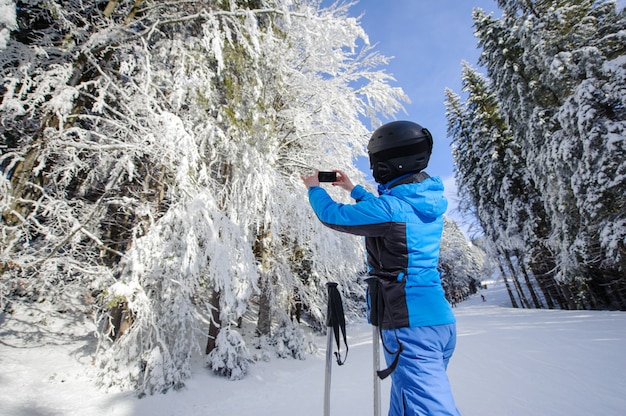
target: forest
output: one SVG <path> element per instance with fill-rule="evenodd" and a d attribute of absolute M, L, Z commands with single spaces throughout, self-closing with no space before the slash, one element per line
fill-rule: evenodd
<path fill-rule="evenodd" d="M 1 141 L 0 172 L 0 312 L 6 314 L 26 303 L 47 303 L 94 318 L 98 343 L 96 358 L 101 384 L 135 390 L 140 395 L 180 388 L 191 373 L 191 356 L 203 352 L 209 369 L 233 380 L 246 376 L 252 348 L 281 357 L 302 358 L 308 348 L 303 328 L 324 331 L 327 281 L 339 282 L 348 316 L 362 315 L 365 284 L 364 247 L 359 237 L 337 234 L 317 222 L 310 208 L 299 176 L 319 167 L 344 169 L 355 181 L 364 181 L 353 160 L 365 154 L 370 133 L 384 119 L 396 116 L 408 98 L 384 69 L 389 59 L 377 52 L 345 2 L 323 8 L 318 0 L 62 1 L 0 1 Z M 625 16 L 612 1 L 508 1 L 498 1 L 504 13 L 499 19 L 475 9 L 474 20 L 485 75 L 465 64 L 462 95 L 446 90 L 449 129 L 464 208 L 474 216 L 483 236 L 470 244 L 453 221 L 446 221 L 440 259 L 442 281 L 450 302 L 462 301 L 494 269 L 503 276 L 515 307 L 626 310 L 624 175 L 626 40 Z"/>
<path fill-rule="evenodd" d="M 463 195 L 464 209 L 471 211 L 484 234 L 485 248 L 505 279 L 513 306 L 530 308 L 599 309 L 626 310 L 626 12 L 611 1 L 498 1 L 503 16 L 497 19 L 475 8 L 473 18 L 481 52 L 479 64 L 486 68 L 486 76 L 466 62 L 463 72 L 463 96 L 447 90 L 448 131 L 453 147 L 457 183 Z"/>

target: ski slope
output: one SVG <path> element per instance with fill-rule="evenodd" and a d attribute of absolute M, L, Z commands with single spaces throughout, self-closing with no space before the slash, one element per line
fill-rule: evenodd
<path fill-rule="evenodd" d="M 454 308 L 458 319 L 458 346 L 448 369 L 459 410 L 466 416 L 546 415 L 588 416 L 592 415 L 619 416 L 626 414 L 626 312 L 532 310 L 510 309 L 503 285 L 494 285 L 484 291 L 486 303 L 478 295 Z M 14 328 L 27 317 L 5 315 L 0 321 L 0 415 L 21 416 L 65 415 L 168 416 L 222 415 L 243 416 L 320 416 L 323 408 L 325 337 L 314 337 L 320 351 L 303 361 L 275 359 L 254 364 L 248 376 L 241 381 L 229 381 L 210 374 L 198 360 L 193 377 L 183 390 L 138 399 L 131 393 L 105 393 L 94 386 L 93 339 L 81 329 L 81 325 L 57 327 L 60 323 L 38 311 L 30 311 L 28 318 L 48 319 L 48 333 L 23 331 L 19 339 Z M 331 414 L 336 415 L 372 415 L 372 387 L 371 328 L 363 322 L 348 326 L 350 352 L 345 366 L 332 365 Z M 389 382 L 384 380 L 382 400 L 383 415 L 387 410 Z M 25 346 L 21 340 L 24 336 L 29 340 Z"/>

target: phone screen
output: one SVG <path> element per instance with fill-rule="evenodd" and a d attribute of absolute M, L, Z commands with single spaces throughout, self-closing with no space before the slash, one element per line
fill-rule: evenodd
<path fill-rule="evenodd" d="M 337 173 L 335 172 L 327 172 L 321 171 L 319 172 L 318 173 L 318 180 L 321 182 L 336 182 L 337 178 Z"/>

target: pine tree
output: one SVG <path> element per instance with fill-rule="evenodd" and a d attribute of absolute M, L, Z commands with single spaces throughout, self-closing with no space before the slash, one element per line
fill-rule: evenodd
<path fill-rule="evenodd" d="M 509 209 L 512 195 L 519 190 L 519 186 L 512 186 L 518 174 L 515 168 L 515 148 L 511 146 L 510 134 L 498 111 L 498 105 L 487 81 L 468 65 L 464 63 L 463 78 L 463 89 L 468 95 L 467 103 L 462 103 L 459 96 L 447 90 L 448 133 L 451 138 L 456 169 L 455 173 L 460 195 L 465 202 L 461 207 L 466 210 L 475 209 L 475 215 L 488 241 L 500 262 L 504 264 L 512 265 L 510 257 L 519 247 L 520 237 L 517 231 L 519 220 Z M 521 288 L 515 268 L 509 268 L 510 276 L 515 284 L 515 291 L 523 305 L 528 304 Z M 508 290 L 513 302 L 518 303 L 513 297 L 513 290 Z M 510 176 L 510 167 L 515 176 Z"/>
<path fill-rule="evenodd" d="M 460 302 L 476 292 L 479 285 L 484 276 L 490 276 L 491 272 L 489 268 L 490 264 L 485 262 L 485 253 L 478 247 L 469 242 L 461 231 L 456 223 L 448 218 L 444 218 L 444 228 L 442 237 L 439 263 L 439 267 L 442 272 L 442 284 L 446 293 L 446 297 L 453 305 Z"/>
<path fill-rule="evenodd" d="M 561 308 L 608 307 L 623 308 L 623 254 L 622 199 L 624 182 L 621 173 L 623 148 L 624 106 L 622 57 L 624 53 L 622 35 L 625 13 L 617 14 L 614 2 L 581 1 L 565 3 L 552 1 L 500 1 L 503 17 L 497 20 L 477 9 L 474 14 L 477 35 L 483 51 L 479 62 L 486 67 L 500 113 L 510 134 L 518 164 L 513 158 L 510 166 L 517 166 L 525 174 L 509 176 L 510 181 L 503 198 L 517 203 L 505 205 L 513 217 L 517 216 L 523 225 L 506 237 L 516 236 L 524 247 L 507 247 L 506 238 L 497 245 L 503 249 L 510 270 L 517 270 L 528 281 L 534 277 L 539 283 L 548 306 L 557 302 Z"/>

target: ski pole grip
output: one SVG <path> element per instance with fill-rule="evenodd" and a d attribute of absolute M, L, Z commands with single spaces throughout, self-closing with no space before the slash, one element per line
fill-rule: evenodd
<path fill-rule="evenodd" d="M 338 365 L 343 365 L 347 356 L 349 346 L 348 348 L 346 333 L 346 325 L 344 311 L 340 293 L 337 288 L 338 284 L 334 282 L 327 282 L 328 296 L 327 323 L 327 327 L 332 327 L 337 347 L 337 352 L 335 352 L 335 357 L 336 355 Z M 346 350 L 345 358 L 342 361 L 340 354 L 340 335 L 342 335 Z"/>
<path fill-rule="evenodd" d="M 326 325 L 327 327 L 331 327 L 333 326 L 334 318 L 333 308 L 331 307 L 334 290 L 336 290 L 338 283 L 334 282 L 327 282 L 326 285 L 327 286 L 328 302 L 327 314 Z"/>

